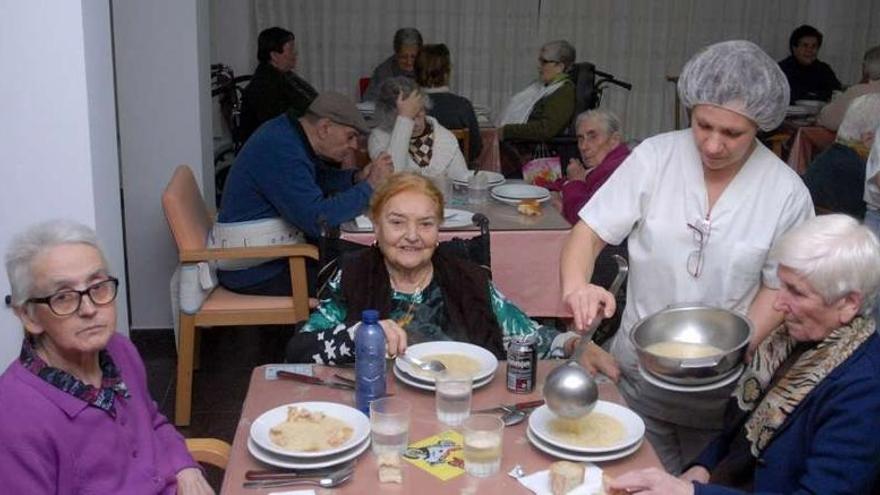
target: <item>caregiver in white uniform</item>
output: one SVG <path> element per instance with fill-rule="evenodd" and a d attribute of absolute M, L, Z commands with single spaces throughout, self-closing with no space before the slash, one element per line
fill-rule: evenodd
<path fill-rule="evenodd" d="M 615 308 L 614 298 L 602 288 L 588 283 L 597 255 L 606 244 L 620 244 L 627 236 L 630 267 L 626 303 L 620 328 L 611 344 L 611 353 L 620 369 L 620 389 L 627 401 L 646 421 L 648 437 L 669 472 L 676 474 L 721 430 L 724 405 L 734 385 L 705 393 L 670 392 L 647 383 L 639 374 L 635 352 L 629 338 L 633 325 L 641 319 L 676 303 L 699 302 L 748 314 L 756 329 L 752 348 L 783 320 L 771 306 L 779 283 L 766 254 L 780 235 L 814 214 L 809 193 L 798 176 L 755 138 L 759 129 L 772 130 L 782 122 L 789 100 L 789 84 L 775 61 L 754 44 L 746 41 L 727 41 L 710 46 L 693 57 L 682 70 L 678 85 L 679 96 L 690 111 L 692 128 L 651 137 L 640 144 L 584 208 L 563 249 L 561 267 L 564 301 L 573 312 L 576 328 L 582 331 L 596 318 L 611 317 Z M 599 361 L 592 363 L 601 371 L 615 372 L 615 364 Z"/>

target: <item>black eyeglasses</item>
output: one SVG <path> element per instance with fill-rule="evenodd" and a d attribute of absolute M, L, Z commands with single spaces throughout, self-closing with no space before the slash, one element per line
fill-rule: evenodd
<path fill-rule="evenodd" d="M 110 277 L 107 279 L 96 283 L 81 291 L 73 290 L 63 290 L 49 296 L 40 298 L 30 298 L 25 302 L 30 303 L 47 304 L 52 312 L 58 316 L 67 316 L 77 312 L 81 306 L 83 296 L 87 295 L 93 304 L 97 306 L 107 305 L 114 301 L 117 295 L 118 283 L 118 279 Z"/>
<path fill-rule="evenodd" d="M 705 246 L 708 242 L 711 225 L 708 218 L 699 218 L 696 222 L 686 224 L 692 230 L 694 239 L 698 246 L 696 250 L 692 251 L 689 255 L 687 261 L 687 268 L 688 272 L 692 277 L 697 278 L 701 275 L 702 271 Z"/>
<path fill-rule="evenodd" d="M 554 63 L 560 63 L 560 62 L 552 60 L 548 60 L 543 58 L 539 58 L 538 61 L 540 65 L 544 65 Z"/>

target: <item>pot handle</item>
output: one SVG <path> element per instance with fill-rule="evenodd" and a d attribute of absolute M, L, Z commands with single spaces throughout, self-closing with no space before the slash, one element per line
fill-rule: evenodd
<path fill-rule="evenodd" d="M 686 361 L 681 361 L 679 364 L 681 368 L 699 368 L 715 366 L 720 362 L 724 355 L 716 357 L 696 358 L 690 359 Z"/>

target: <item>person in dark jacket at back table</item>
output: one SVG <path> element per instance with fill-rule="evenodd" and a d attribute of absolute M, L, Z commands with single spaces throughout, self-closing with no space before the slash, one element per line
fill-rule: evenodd
<path fill-rule="evenodd" d="M 449 86 L 451 67 L 449 48 L 444 44 L 423 45 L 416 62 L 416 80 L 423 90 L 429 97 L 434 106 L 427 113 L 447 129 L 468 129 L 469 139 L 469 149 L 466 158 L 470 161 L 478 158 L 481 148 L 481 136 L 476 116 L 472 104 L 468 99 L 451 92 Z"/>
<path fill-rule="evenodd" d="M 803 99 L 829 101 L 834 90 L 842 90 L 842 85 L 829 65 L 817 59 L 823 40 L 823 35 L 814 27 L 807 25 L 802 25 L 794 30 L 790 37 L 789 46 L 791 55 L 778 63 L 786 76 L 791 89 L 790 96 L 791 103 Z"/>
<path fill-rule="evenodd" d="M 292 108 L 301 116 L 317 96 L 317 91 L 306 81 L 295 73 L 298 54 L 295 44 L 295 37 L 293 33 L 280 27 L 274 27 L 263 30 L 259 35 L 257 56 L 259 63 L 250 82 L 243 92 L 239 137 L 243 144 L 260 125 Z"/>

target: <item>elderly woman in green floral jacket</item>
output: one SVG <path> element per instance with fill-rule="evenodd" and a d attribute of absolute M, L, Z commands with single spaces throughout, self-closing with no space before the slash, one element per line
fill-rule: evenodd
<path fill-rule="evenodd" d="M 369 213 L 375 226 L 377 245 L 363 250 L 343 264 L 329 284 L 330 296 L 322 301 L 301 331 L 288 343 L 287 356 L 289 361 L 339 364 L 354 361 L 354 331 L 363 309 L 377 309 L 386 338 L 389 354 L 396 355 L 405 351 L 407 345 L 427 341 L 450 340 L 467 342 L 484 347 L 501 359 L 505 359 L 507 346 L 511 338 L 533 336 L 536 341 L 539 358 L 569 355 L 577 339 L 574 333 L 562 333 L 533 321 L 495 288 L 486 270 L 473 263 L 438 252 L 439 230 L 443 215 L 443 196 L 429 180 L 415 174 L 397 173 L 373 194 Z"/>

